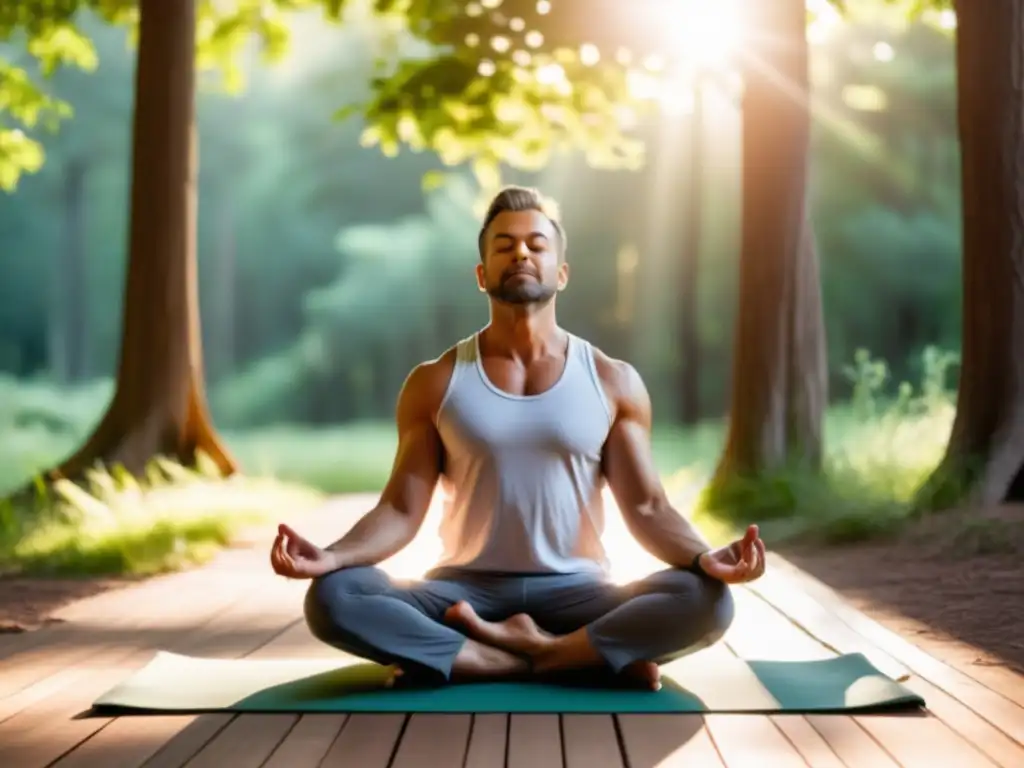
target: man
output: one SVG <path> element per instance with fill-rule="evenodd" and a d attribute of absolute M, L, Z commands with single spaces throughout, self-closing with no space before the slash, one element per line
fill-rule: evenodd
<path fill-rule="evenodd" d="M 764 572 L 764 546 L 754 525 L 732 545 L 715 550 L 670 504 L 654 466 L 650 444 L 651 406 L 647 390 L 633 366 L 610 358 L 556 324 L 555 296 L 567 286 L 566 236 L 554 212 L 536 191 L 510 186 L 493 199 L 479 235 L 478 285 L 490 298 L 490 324 L 437 359 L 417 366 L 405 381 L 397 406 L 398 448 L 392 474 L 376 507 L 339 540 L 323 550 L 282 524 L 270 557 L 277 574 L 313 580 L 304 603 L 307 622 L 315 637 L 348 652 L 392 667 L 397 673 L 441 682 L 602 668 L 658 690 L 659 664 L 718 641 L 730 624 L 734 611 L 728 584 L 755 579 Z M 601 538 L 603 528 L 602 487 L 607 481 L 633 537 L 669 568 L 623 588 L 610 583 Z M 439 480 L 449 495 L 441 527 L 444 553 L 440 563 L 419 582 L 397 585 L 375 565 L 410 544 L 419 529 Z"/>

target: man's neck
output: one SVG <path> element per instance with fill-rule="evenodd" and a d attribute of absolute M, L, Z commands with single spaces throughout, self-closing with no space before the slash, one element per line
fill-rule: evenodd
<path fill-rule="evenodd" d="M 492 305 L 490 324 L 483 331 L 488 347 L 495 353 L 512 357 L 526 362 L 550 355 L 559 355 L 564 351 L 565 333 L 557 324 L 553 303 L 533 311 L 525 311 L 527 307 Z"/>

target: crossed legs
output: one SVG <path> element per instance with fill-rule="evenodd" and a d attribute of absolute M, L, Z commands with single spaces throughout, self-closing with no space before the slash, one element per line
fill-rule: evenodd
<path fill-rule="evenodd" d="M 723 635 L 733 618 L 733 603 L 727 586 L 686 570 L 668 569 L 626 586 L 616 586 L 590 574 L 511 576 L 439 573 L 424 581 L 398 584 L 377 568 L 352 568 L 314 580 L 306 596 L 305 613 L 310 630 L 320 640 L 355 655 L 440 681 L 601 668 L 635 677 L 657 688 L 659 665 L 713 643 Z"/>

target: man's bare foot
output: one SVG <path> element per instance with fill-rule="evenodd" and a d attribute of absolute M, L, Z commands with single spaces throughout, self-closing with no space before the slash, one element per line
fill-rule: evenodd
<path fill-rule="evenodd" d="M 633 684 L 655 691 L 660 690 L 662 686 L 660 678 L 660 669 L 657 664 L 647 661 L 639 661 L 631 664 L 622 670 L 621 674 L 622 678 Z"/>
<path fill-rule="evenodd" d="M 585 636 L 578 638 L 568 636 L 560 638 L 542 630 L 528 614 L 518 614 L 498 623 L 483 620 L 467 602 L 459 602 L 449 608 L 445 615 L 446 621 L 463 627 L 470 635 L 485 645 L 524 656 L 532 661 L 535 672 L 543 674 L 556 673 L 560 670 L 578 668 L 572 661 L 576 653 L 563 641 L 573 639 L 578 644 L 586 640 Z M 633 685 L 653 690 L 660 690 L 660 668 L 652 662 L 639 661 L 629 665 L 621 673 L 622 679 Z M 585 667 L 598 660 L 597 656 L 590 658 L 584 651 Z M 560 639 L 566 647 L 559 648 Z"/>
<path fill-rule="evenodd" d="M 500 622 L 484 621 L 467 602 L 463 601 L 450 607 L 444 616 L 447 622 L 461 626 L 467 630 L 470 636 L 488 645 L 532 658 L 542 655 L 552 644 L 556 637 L 540 629 L 532 618 L 526 614 L 518 614 Z"/>
<path fill-rule="evenodd" d="M 500 648 L 470 638 L 465 643 L 453 662 L 450 678 L 454 681 L 466 681 L 480 679 L 504 678 L 527 674 L 530 670 L 530 664 L 525 658 Z"/>

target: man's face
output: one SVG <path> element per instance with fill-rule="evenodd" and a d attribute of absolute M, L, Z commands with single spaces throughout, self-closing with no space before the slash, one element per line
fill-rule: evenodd
<path fill-rule="evenodd" d="M 542 305 L 550 302 L 557 291 L 565 287 L 568 279 L 568 266 L 560 256 L 561 245 L 558 233 L 551 221 L 540 211 L 501 212 L 490 224 L 484 238 L 484 253 L 482 261 L 477 267 L 478 285 L 494 299 L 507 304 Z"/>

